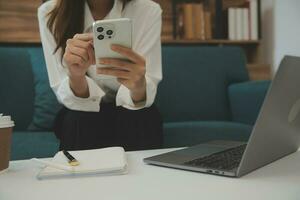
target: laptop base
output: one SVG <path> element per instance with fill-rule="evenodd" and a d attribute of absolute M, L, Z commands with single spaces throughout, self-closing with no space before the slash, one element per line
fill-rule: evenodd
<path fill-rule="evenodd" d="M 207 168 L 196 166 L 189 165 L 188 162 L 214 154 L 228 150 L 239 146 L 245 144 L 244 142 L 232 141 L 225 141 L 219 140 L 217 141 L 213 141 L 206 143 L 201 144 L 191 147 L 162 154 L 143 159 L 145 163 L 160 166 L 172 168 L 192 171 L 212 174 L 231 177 L 236 177 L 237 168 L 232 169 L 228 171 L 221 169 Z"/>

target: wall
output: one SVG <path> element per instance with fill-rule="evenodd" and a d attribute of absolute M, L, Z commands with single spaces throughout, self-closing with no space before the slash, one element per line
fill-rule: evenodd
<path fill-rule="evenodd" d="M 274 28 L 275 36 L 274 41 L 275 39 L 274 52 L 274 69 L 278 69 L 277 68 L 282 58 L 287 54 L 291 55 L 300 56 L 300 22 L 299 24 L 300 16 L 300 0 L 276 0 L 274 11 L 274 18 L 275 24 Z"/>
<path fill-rule="evenodd" d="M 263 49 L 263 54 L 264 62 L 271 64 L 273 73 L 277 70 L 281 60 L 285 55 L 291 55 L 300 56 L 300 27 L 299 23 L 300 17 L 300 0 L 262 0 L 262 15 L 263 19 L 262 23 L 263 39 L 262 43 Z"/>

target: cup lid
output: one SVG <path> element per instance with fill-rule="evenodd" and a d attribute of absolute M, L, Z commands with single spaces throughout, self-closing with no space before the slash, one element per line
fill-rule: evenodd
<path fill-rule="evenodd" d="M 2 116 L 4 115 L 0 116 L 0 122 L 5 121 L 11 121 L 11 116 Z"/>
<path fill-rule="evenodd" d="M 0 128 L 4 128 L 13 127 L 14 125 L 14 121 L 11 120 L 11 116 L 3 116 L 3 114 L 0 114 Z"/>

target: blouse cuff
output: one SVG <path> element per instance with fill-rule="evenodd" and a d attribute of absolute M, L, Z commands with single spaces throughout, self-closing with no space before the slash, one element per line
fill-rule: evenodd
<path fill-rule="evenodd" d="M 72 110 L 91 112 L 99 112 L 100 108 L 100 102 L 102 98 L 105 94 L 103 90 L 90 78 L 86 76 L 86 78 L 89 90 L 89 97 L 87 98 L 76 97 L 72 90 L 69 83 L 69 77 L 66 77 L 61 83 L 59 88 L 58 89 L 58 98 L 60 102 L 68 108 Z"/>
<path fill-rule="evenodd" d="M 130 110 L 137 110 L 142 109 L 146 107 L 150 107 L 153 103 L 156 95 L 157 87 L 155 83 L 148 77 L 146 75 L 146 100 L 141 102 L 135 103 L 134 103 L 132 99 L 130 90 L 128 88 L 123 85 L 121 85 L 117 93 L 116 100 L 116 104 L 117 106 L 121 106 Z"/>

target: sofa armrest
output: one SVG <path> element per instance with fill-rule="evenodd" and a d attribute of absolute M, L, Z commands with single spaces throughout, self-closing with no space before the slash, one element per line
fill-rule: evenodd
<path fill-rule="evenodd" d="M 239 122 L 247 124 L 252 125 L 254 124 L 258 116 L 261 107 L 268 89 L 271 81 L 251 81 L 235 84 L 230 85 L 228 90 L 230 106 L 231 110 L 232 117 L 232 121 Z"/>
<path fill-rule="evenodd" d="M 53 132 L 43 132 L 15 131 L 17 132 L 13 132 L 12 136 L 11 159 L 12 160 L 18 160 L 29 159 L 35 157 L 39 158 L 52 157 L 56 154 L 59 149 L 59 142 Z"/>

